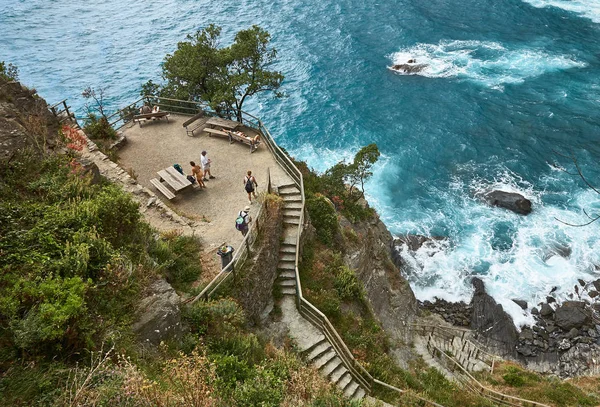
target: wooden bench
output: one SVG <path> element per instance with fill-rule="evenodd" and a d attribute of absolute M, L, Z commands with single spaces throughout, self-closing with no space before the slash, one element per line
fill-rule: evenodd
<path fill-rule="evenodd" d="M 166 118 L 168 123 L 168 120 L 169 112 L 153 112 L 155 113 L 151 113 L 136 115 L 132 118 L 135 123 L 137 121 L 141 128 L 142 122 L 142 121 L 146 121 L 154 119 L 159 119 Z"/>
<path fill-rule="evenodd" d="M 194 136 L 194 131 L 203 126 L 204 124 L 201 122 L 199 122 L 194 125 L 193 124 L 199 119 L 205 116 L 203 111 L 199 112 L 199 113 L 192 117 L 190 119 L 183 123 L 183 127 L 187 128 L 186 129 L 186 134 L 189 136 Z"/>
<path fill-rule="evenodd" d="M 229 136 L 227 132 L 220 130 L 206 127 L 206 128 L 203 129 L 203 131 L 209 134 L 209 137 L 212 137 L 212 135 L 220 136 L 222 137 L 229 138 Z"/>
<path fill-rule="evenodd" d="M 250 152 L 253 153 L 257 148 L 260 144 L 260 140 L 256 140 L 256 141 L 252 138 L 248 136 L 241 136 L 233 132 L 228 132 L 227 131 L 230 142 L 230 144 L 236 141 L 237 141 L 250 146 Z"/>
<path fill-rule="evenodd" d="M 154 186 L 168 199 L 170 200 L 176 197 L 175 196 L 165 185 L 164 185 L 156 178 L 154 178 L 149 181 L 152 183 L 153 187 Z"/>

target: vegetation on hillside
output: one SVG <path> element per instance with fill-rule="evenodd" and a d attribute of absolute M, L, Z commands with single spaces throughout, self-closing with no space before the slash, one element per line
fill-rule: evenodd
<path fill-rule="evenodd" d="M 11 63 L 7 63 L 4 61 L 0 61 L 0 77 L 6 80 L 10 81 L 14 81 L 18 80 L 18 70 L 17 66 L 16 66 Z"/>
<path fill-rule="evenodd" d="M 556 377 L 549 377 L 527 370 L 512 362 L 503 362 L 496 365 L 493 374 L 479 374 L 478 376 L 484 385 L 502 393 L 536 401 L 558 407 L 577 406 L 597 406 L 600 402 L 600 377 L 584 377 L 568 380 L 562 380 Z"/>
<path fill-rule="evenodd" d="M 227 116 L 234 116 L 241 121 L 243 105 L 248 98 L 260 93 L 272 92 L 276 98 L 284 95 L 278 90 L 285 76 L 280 72 L 268 68 L 275 61 L 277 53 L 275 49 L 269 46 L 270 34 L 260 27 L 255 25 L 248 29 L 242 30 L 237 33 L 232 44 L 226 47 L 219 47 L 221 28 L 212 24 L 192 35 L 188 35 L 187 40 L 179 43 L 174 53 L 166 55 L 162 68 L 165 82 L 162 86 L 150 81 L 142 86 L 142 96 L 151 94 L 185 100 L 207 102 L 214 111 Z"/>
<path fill-rule="evenodd" d="M 319 237 L 323 243 L 330 244 L 337 231 L 338 225 L 336 211 L 338 211 L 348 219 L 353 222 L 369 218 L 375 213 L 373 209 L 369 207 L 364 199 L 364 184 L 373 175 L 372 168 L 378 160 L 380 153 L 376 144 L 370 144 L 361 148 L 356 154 L 352 162 L 341 161 L 322 174 L 318 174 L 312 170 L 304 162 L 294 161 L 302 173 L 304 182 L 307 209 L 316 228 Z"/>

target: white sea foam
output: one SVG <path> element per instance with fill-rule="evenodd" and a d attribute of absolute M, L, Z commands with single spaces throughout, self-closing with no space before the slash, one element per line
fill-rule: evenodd
<path fill-rule="evenodd" d="M 600 0 L 524 0 L 528 3 L 538 8 L 550 7 L 554 7 L 575 13 L 591 20 L 596 23 L 600 23 Z"/>
<path fill-rule="evenodd" d="M 543 301 L 553 287 L 558 287 L 554 295 L 560 301 L 569 299 L 579 278 L 589 281 L 600 277 L 595 265 L 600 263 L 600 224 L 593 224 L 584 228 L 577 228 L 558 222 L 555 218 L 574 223 L 584 221 L 583 208 L 589 209 L 598 206 L 597 194 L 586 189 L 572 196 L 571 210 L 542 204 L 543 192 L 536 192 L 530 185 L 507 172 L 491 183 L 479 180 L 465 186 L 458 178 L 445 193 L 436 189 L 435 193 L 445 194 L 448 201 L 448 218 L 453 219 L 448 241 L 437 243 L 433 246 L 425 246 L 413 253 L 404 246 L 402 253 L 410 267 L 408 277 L 417 297 L 422 300 L 432 300 L 436 297 L 452 301 L 462 300 L 468 302 L 472 295 L 471 278 L 475 275 L 484 281 L 487 290 L 504 308 L 512 317 L 517 326 L 528 325 L 533 322 L 531 308 Z M 520 216 L 506 210 L 487 206 L 473 195 L 491 189 L 520 192 L 533 201 L 534 212 L 527 216 Z M 413 222 L 396 223 L 394 229 L 426 234 L 433 225 L 440 220 L 440 215 L 435 215 L 430 219 L 425 218 L 415 231 Z M 507 228 L 501 233 L 509 238 L 500 248 L 497 242 L 499 224 Z M 525 312 L 511 300 L 520 299 L 528 301 L 530 307 Z M 563 258 L 564 253 L 566 248 L 570 249 L 570 255 Z"/>
<path fill-rule="evenodd" d="M 542 50 L 534 49 L 508 49 L 499 43 L 486 41 L 442 41 L 438 44 L 419 44 L 400 50 L 390 56 L 394 64 L 406 64 L 410 59 L 415 59 L 417 64 L 425 64 L 426 68 L 415 74 L 432 78 L 449 78 L 453 77 L 470 80 L 490 87 L 501 89 L 502 84 L 522 83 L 528 78 L 536 77 L 545 73 L 586 66 L 586 64 L 568 56 L 550 54 Z"/>

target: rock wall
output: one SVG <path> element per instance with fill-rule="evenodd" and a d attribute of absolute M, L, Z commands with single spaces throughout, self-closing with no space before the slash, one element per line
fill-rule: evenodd
<path fill-rule="evenodd" d="M 404 279 L 392 260 L 392 247 L 393 237 L 376 214 L 372 219 L 354 224 L 343 218 L 339 221 L 344 235 L 356 235 L 355 239 L 346 238 L 346 244 L 345 261 L 362 282 L 365 288 L 367 297 L 375 314 L 380 321 L 386 332 L 396 339 L 406 342 L 410 341 L 409 330 L 409 325 L 415 319 L 418 309 L 417 301 L 408 282 Z"/>
<path fill-rule="evenodd" d="M 132 327 L 142 344 L 157 345 L 162 341 L 169 339 L 176 339 L 180 337 L 182 333 L 180 308 L 179 307 L 180 299 L 173 288 L 163 279 L 159 279 L 150 285 L 145 296 L 140 302 L 136 311 L 137 318 Z"/>
<path fill-rule="evenodd" d="M 249 321 L 256 324 L 260 319 L 262 313 L 272 300 L 272 294 L 273 284 L 277 277 L 277 270 L 279 259 L 280 238 L 283 227 L 282 199 L 278 198 L 267 203 L 268 212 L 260 231 L 260 241 L 254 253 L 248 269 L 238 274 L 235 284 L 236 290 L 236 295 L 244 309 Z"/>
<path fill-rule="evenodd" d="M 49 110 L 45 100 L 37 96 L 35 89 L 29 89 L 15 81 L 10 81 L 0 78 L 0 161 L 7 160 L 13 156 L 15 151 L 27 146 L 40 149 L 51 150 L 56 146 L 56 140 L 60 126 L 58 121 Z"/>

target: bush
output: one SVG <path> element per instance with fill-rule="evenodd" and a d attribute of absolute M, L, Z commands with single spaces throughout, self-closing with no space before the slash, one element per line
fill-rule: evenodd
<path fill-rule="evenodd" d="M 324 244 L 330 246 L 333 244 L 335 237 L 339 231 L 339 227 L 337 215 L 335 209 L 327 198 L 321 195 L 316 195 L 306 200 L 306 205 L 311 221 L 316 230 L 317 238 Z"/>
<path fill-rule="evenodd" d="M 161 239 L 155 241 L 153 245 L 149 248 L 149 252 L 156 260 L 158 269 L 165 277 L 169 283 L 177 289 L 190 288 L 186 285 L 198 279 L 201 273 L 200 244 L 197 238 L 189 236 L 183 236 L 171 233 L 163 235 Z"/>
<path fill-rule="evenodd" d="M 364 299 L 364 290 L 362 284 L 358 280 L 354 272 L 344 265 L 337 267 L 334 285 L 340 298 L 345 300 L 356 299 Z"/>
<path fill-rule="evenodd" d="M 235 405 L 239 407 L 255 406 L 266 407 L 278 407 L 283 399 L 284 381 L 269 369 L 259 367 L 253 377 L 247 380 L 236 388 L 234 393 Z"/>
<path fill-rule="evenodd" d="M 186 308 L 184 312 L 184 317 L 190 325 L 191 329 L 201 334 L 209 333 L 219 337 L 233 332 L 242 327 L 245 322 L 245 318 L 243 310 L 235 301 L 229 298 L 222 298 L 222 299 L 207 301 L 198 301 L 190 307 Z"/>
<path fill-rule="evenodd" d="M 93 140 L 99 141 L 114 140 L 117 138 L 117 133 L 110 125 L 108 121 L 105 117 L 99 117 L 92 113 L 89 113 L 85 121 L 84 130 L 87 135 Z"/>

